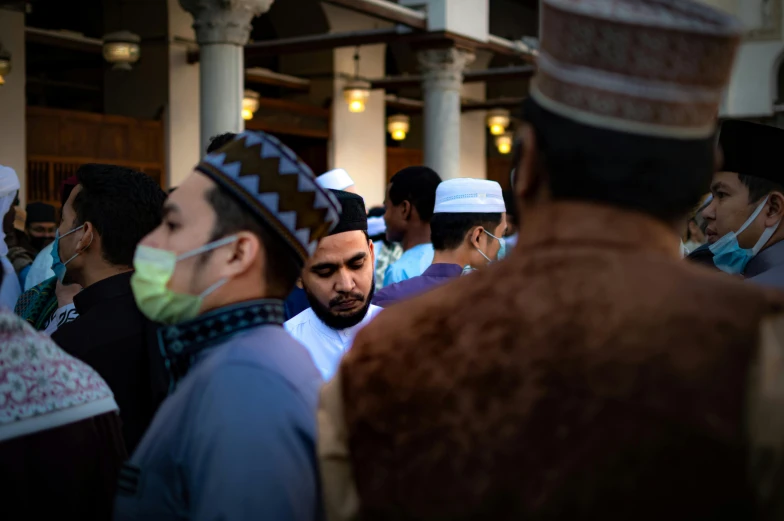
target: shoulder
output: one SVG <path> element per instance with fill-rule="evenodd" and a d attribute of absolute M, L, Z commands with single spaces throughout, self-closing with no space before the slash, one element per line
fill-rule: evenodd
<path fill-rule="evenodd" d="M 302 330 L 308 326 L 311 320 L 316 319 L 315 313 L 313 312 L 311 308 L 308 308 L 298 314 L 284 323 L 285 330 L 297 337 L 302 331 Z"/>
<path fill-rule="evenodd" d="M 384 287 L 375 294 L 372 300 L 373 304 L 384 307 L 393 303 L 401 298 L 407 293 L 406 288 L 411 279 L 408 280 L 394 283 Z"/>

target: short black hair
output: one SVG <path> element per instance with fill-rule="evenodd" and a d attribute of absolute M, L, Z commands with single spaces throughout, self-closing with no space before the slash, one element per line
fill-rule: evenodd
<path fill-rule="evenodd" d="M 234 140 L 237 134 L 231 132 L 227 132 L 222 134 L 217 135 L 210 138 L 210 142 L 207 148 L 206 152 L 209 154 L 222 147 L 231 141 Z"/>
<path fill-rule="evenodd" d="M 502 213 L 438 213 L 433 215 L 430 225 L 431 231 L 431 240 L 434 250 L 441 251 L 455 250 L 461 246 L 467 233 L 474 227 L 481 226 L 491 232 L 501 223 Z"/>
<path fill-rule="evenodd" d="M 503 191 L 503 197 L 506 210 L 507 217 L 507 221 L 511 223 L 516 226 L 518 225 L 517 205 L 515 200 L 515 196 L 513 190 L 507 189 Z"/>
<path fill-rule="evenodd" d="M 784 186 L 775 182 L 764 178 L 753 176 L 737 174 L 741 182 L 748 188 L 749 194 L 749 203 L 754 203 L 759 201 L 764 197 L 774 191 L 784 194 Z"/>
<path fill-rule="evenodd" d="M 375 206 L 377 207 L 373 207 L 368 210 L 368 217 L 383 217 L 385 214 L 385 208 L 382 206 Z"/>
<path fill-rule="evenodd" d="M 218 186 L 214 186 L 207 194 L 207 200 L 215 212 L 217 217 L 212 233 L 211 241 L 216 240 L 243 231 L 251 232 L 258 237 L 264 247 L 266 268 L 265 281 L 269 288 L 271 297 L 285 298 L 292 291 L 301 271 L 300 264 L 297 260 L 293 249 L 289 246 L 265 224 L 243 206 L 225 190 Z"/>
<path fill-rule="evenodd" d="M 85 164 L 78 169 L 76 174 L 81 190 L 73 200 L 73 206 L 76 216 L 76 226 L 90 221 L 101 238 L 103 258 L 112 265 L 128 267 L 132 266 L 135 249 L 138 243 L 161 223 L 163 205 L 166 195 L 156 181 L 144 174 L 125 167 L 103 164 Z"/>
<path fill-rule="evenodd" d="M 529 98 L 524 103 L 524 119 L 532 126 L 537 139 L 540 165 L 546 171 L 550 191 L 554 199 L 591 201 L 643 212 L 666 222 L 672 222 L 687 215 L 708 191 L 715 169 L 716 141 L 714 135 L 701 139 L 683 140 L 645 136 L 588 126 L 548 111 Z"/>
<path fill-rule="evenodd" d="M 423 166 L 413 166 L 402 169 L 391 178 L 389 194 L 392 204 L 396 206 L 405 201 L 409 201 L 417 211 L 421 220 L 428 223 L 433 215 L 435 203 L 436 190 L 441 181 L 439 175 L 430 168 Z"/>

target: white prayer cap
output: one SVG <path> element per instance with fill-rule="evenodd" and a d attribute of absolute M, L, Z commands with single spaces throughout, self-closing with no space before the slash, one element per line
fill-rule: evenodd
<path fill-rule="evenodd" d="M 19 190 L 20 188 L 20 183 L 15 170 L 9 167 L 0 165 L 0 197 L 10 194 Z"/>
<path fill-rule="evenodd" d="M 437 187 L 434 213 L 502 213 L 506 212 L 501 186 L 498 182 L 482 179 L 458 178 L 441 182 Z"/>
<path fill-rule="evenodd" d="M 344 169 L 334 169 L 317 177 L 316 182 L 322 187 L 326 189 L 341 190 L 345 190 L 350 187 L 354 186 L 354 182 L 349 175 Z"/>
<path fill-rule="evenodd" d="M 383 217 L 368 217 L 368 236 L 373 237 L 385 233 L 386 229 L 385 221 Z"/>

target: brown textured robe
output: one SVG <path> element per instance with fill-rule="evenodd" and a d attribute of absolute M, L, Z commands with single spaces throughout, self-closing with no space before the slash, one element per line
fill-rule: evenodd
<path fill-rule="evenodd" d="M 781 342 L 784 319 L 766 318 L 782 308 L 784 296 L 679 260 L 678 237 L 661 223 L 637 213 L 592 204 L 560 203 L 540 207 L 527 216 L 516 251 L 505 261 L 381 313 L 358 337 L 343 362 L 338 377 L 324 388 L 319 416 L 319 450 L 329 519 L 417 520 L 746 520 L 772 516 L 755 505 L 754 494 L 782 496 L 775 486 L 783 437 L 779 419 L 784 413 Z M 767 349 L 759 349 L 761 323 L 766 325 Z"/>

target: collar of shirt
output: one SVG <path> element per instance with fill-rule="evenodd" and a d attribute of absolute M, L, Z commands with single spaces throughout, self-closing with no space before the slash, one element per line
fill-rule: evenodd
<path fill-rule="evenodd" d="M 761 251 L 749 261 L 744 272 L 744 277 L 749 278 L 754 277 L 763 273 L 778 265 L 784 264 L 784 241 L 781 241 L 768 247 Z"/>
<path fill-rule="evenodd" d="M 183 378 L 200 353 L 218 344 L 226 342 L 230 338 L 244 331 L 266 325 L 282 326 L 284 322 L 284 304 L 282 300 L 274 299 L 263 299 L 238 303 L 211 311 L 184 323 L 161 327 L 158 331 L 158 342 L 172 379 L 170 392 L 179 380 Z"/>
<path fill-rule="evenodd" d="M 432 264 L 423 272 L 422 276 L 427 277 L 443 279 L 459 277 L 463 271 L 463 267 L 456 264 L 448 263 L 435 263 L 437 264 Z"/>
<path fill-rule="evenodd" d="M 130 281 L 133 271 L 118 274 L 95 283 L 79 292 L 74 298 L 74 305 L 79 315 L 83 315 L 95 306 L 109 299 L 132 294 Z"/>

